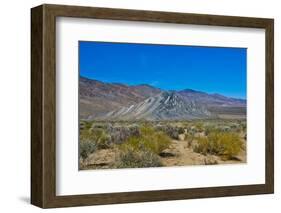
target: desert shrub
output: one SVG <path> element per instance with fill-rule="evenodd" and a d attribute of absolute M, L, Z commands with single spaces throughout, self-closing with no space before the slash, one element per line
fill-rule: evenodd
<path fill-rule="evenodd" d="M 132 137 L 128 138 L 126 142 L 124 144 L 120 145 L 120 149 L 123 150 L 128 148 L 126 147 L 129 147 L 136 152 L 143 149 L 148 150 L 156 154 L 159 154 L 164 150 L 169 147 L 170 143 L 170 138 L 164 134 L 159 132 L 147 137 Z"/>
<path fill-rule="evenodd" d="M 149 136 L 153 134 L 157 131 L 159 131 L 159 130 L 154 128 L 151 124 L 145 123 L 141 125 L 140 128 L 140 132 L 141 136 Z"/>
<path fill-rule="evenodd" d="M 178 139 L 180 134 L 183 134 L 185 131 L 183 127 L 174 126 L 168 125 L 160 125 L 162 126 L 158 126 L 157 125 L 156 130 L 164 132 L 170 137 L 173 139 L 179 140 Z"/>
<path fill-rule="evenodd" d="M 89 128 L 91 129 L 86 129 L 82 131 L 80 131 L 80 143 L 84 141 L 88 141 L 94 144 L 95 144 L 97 149 L 105 149 L 110 148 L 111 137 L 103 129 L 99 128 Z"/>
<path fill-rule="evenodd" d="M 197 144 L 194 148 L 194 151 L 204 154 L 204 155 L 209 154 L 218 155 L 222 157 L 224 159 L 231 159 L 237 155 L 241 150 L 243 148 L 243 144 L 238 134 L 234 133 L 216 132 L 212 132 L 214 133 L 210 133 L 207 137 L 201 137 L 197 138 Z"/>
<path fill-rule="evenodd" d="M 85 129 L 85 122 L 80 122 L 79 127 L 80 131 Z"/>
<path fill-rule="evenodd" d="M 111 137 L 105 133 L 104 133 L 98 138 L 97 143 L 99 149 L 106 149 L 110 148 L 111 144 Z"/>
<path fill-rule="evenodd" d="M 206 158 L 204 160 L 204 164 L 207 165 L 214 165 L 218 164 L 218 161 L 213 157 L 215 156 L 206 156 Z"/>
<path fill-rule="evenodd" d="M 100 123 L 91 123 L 91 125 L 87 124 L 85 122 L 81 125 L 80 132 L 80 138 L 82 137 L 87 138 L 91 140 L 93 140 L 98 144 L 98 148 L 102 149 L 107 148 L 113 144 L 121 144 L 125 142 L 129 137 L 134 136 L 138 136 L 141 134 L 140 133 L 138 125 L 125 125 L 127 124 L 119 125 L 117 126 L 112 123 L 108 122 Z"/>
<path fill-rule="evenodd" d="M 177 130 L 179 134 L 181 134 L 185 133 L 185 129 L 182 127 L 177 127 Z"/>
<path fill-rule="evenodd" d="M 197 139 L 197 144 L 194 148 L 194 151 L 205 155 L 210 154 L 216 154 L 218 153 L 213 153 L 214 149 L 215 151 L 214 144 L 211 144 L 211 141 L 210 143 L 207 137 L 200 137 L 198 138 Z"/>
<path fill-rule="evenodd" d="M 246 123 L 244 122 L 243 121 L 240 125 L 240 130 L 243 132 L 247 131 L 246 130 Z"/>
<path fill-rule="evenodd" d="M 119 147 L 121 151 L 128 150 L 129 150 L 133 151 L 137 153 L 144 150 L 147 151 L 151 152 L 157 155 L 159 155 L 161 152 L 169 147 L 171 143 L 171 139 L 165 133 L 160 131 L 156 131 L 152 126 L 148 125 L 143 125 L 140 129 L 140 135 L 138 136 L 132 136 L 130 137 L 122 144 Z"/>
<path fill-rule="evenodd" d="M 139 143 L 147 149 L 157 154 L 160 154 L 161 152 L 169 147 L 171 143 L 171 140 L 168 135 L 167 136 L 164 132 L 155 130 L 152 126 L 147 125 L 143 125 L 140 129 L 140 134 L 141 132 Z M 130 141 L 127 142 L 130 143 Z"/>
<path fill-rule="evenodd" d="M 149 146 L 150 144 L 150 149 L 155 153 L 159 154 L 164 150 L 168 148 L 170 146 L 171 142 L 170 138 L 165 133 L 161 132 L 157 132 L 151 136 L 151 137 L 147 139 L 150 140 Z"/>
<path fill-rule="evenodd" d="M 230 127 L 226 125 L 222 125 L 224 126 L 220 126 L 216 128 L 217 131 L 224 132 L 231 132 L 231 127 Z"/>
<path fill-rule="evenodd" d="M 84 161 L 88 156 L 90 154 L 94 152 L 97 148 L 96 144 L 88 140 L 84 140 L 86 141 L 81 141 L 79 145 L 79 148 L 80 158 L 81 156 Z"/>
<path fill-rule="evenodd" d="M 140 134 L 139 127 L 135 125 L 130 125 L 132 126 L 120 126 L 107 128 L 107 131 L 108 133 L 111 137 L 111 142 L 115 144 L 121 144 L 125 142 L 129 137 L 135 136 L 139 136 Z"/>
<path fill-rule="evenodd" d="M 95 141 L 96 144 L 98 149 L 105 149 L 110 148 L 111 137 L 105 132 L 106 131 L 100 128 L 92 128 L 90 132 L 91 136 L 90 138 L 94 141 Z"/>
<path fill-rule="evenodd" d="M 188 147 L 191 147 L 195 138 L 195 134 L 193 133 L 187 132 L 185 135 L 184 140 L 188 142 L 187 143 Z"/>
<path fill-rule="evenodd" d="M 132 146 L 125 146 L 121 152 L 120 151 L 119 157 L 116 168 L 139 168 L 154 167 L 158 167 L 162 166 L 159 156 L 158 156 L 154 153 L 144 148 L 138 148 L 137 150 Z"/>
<path fill-rule="evenodd" d="M 208 135 L 213 132 L 217 130 L 216 129 L 214 126 L 208 125 L 210 126 L 206 126 L 205 129 L 204 133 L 205 131 L 205 135 Z"/>
<path fill-rule="evenodd" d="M 204 130 L 204 126 L 202 122 L 199 122 L 195 124 L 195 128 L 197 132 L 203 132 Z"/>
<path fill-rule="evenodd" d="M 237 123 L 231 123 L 229 126 L 231 131 L 236 131 L 234 132 L 240 131 L 240 125 Z"/>
<path fill-rule="evenodd" d="M 189 127 L 186 129 L 187 133 L 188 134 L 193 135 L 197 132 L 195 128 L 193 127 Z"/>
<path fill-rule="evenodd" d="M 87 130 L 91 128 L 92 122 L 86 121 L 80 121 L 80 130 Z"/>

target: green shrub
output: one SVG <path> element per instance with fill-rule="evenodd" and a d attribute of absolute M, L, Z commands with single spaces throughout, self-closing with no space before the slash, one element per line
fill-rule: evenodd
<path fill-rule="evenodd" d="M 204 126 L 202 122 L 199 122 L 195 124 L 195 128 L 197 132 L 203 132 L 204 130 Z"/>
<path fill-rule="evenodd" d="M 164 132 L 158 131 L 156 131 L 153 127 L 146 125 L 145 125 L 140 128 L 140 133 L 142 134 L 138 137 L 139 139 L 139 143 L 147 149 L 155 153 L 156 154 L 160 154 L 161 152 L 169 147 L 171 143 L 171 140 L 168 135 L 167 136 Z M 131 143 L 129 139 L 128 143 Z"/>
<path fill-rule="evenodd" d="M 92 122 L 84 121 L 80 121 L 80 130 L 86 130 L 87 128 L 87 130 L 91 128 L 92 124 Z"/>
<path fill-rule="evenodd" d="M 243 144 L 238 134 L 234 133 L 230 133 L 222 132 L 223 133 L 217 132 L 212 132 L 214 133 L 210 133 L 207 137 L 201 137 L 197 138 L 197 144 L 194 148 L 194 151 L 201 153 L 205 155 L 207 154 L 218 155 L 222 157 L 224 159 L 231 159 L 237 155 L 241 150 L 243 146 Z"/>
<path fill-rule="evenodd" d="M 111 139 L 110 135 L 107 134 L 103 129 L 99 128 L 92 128 L 88 130 L 87 129 L 83 131 L 80 131 L 80 141 L 90 141 L 90 142 L 95 144 L 98 150 L 99 149 L 105 149 L 110 148 L 110 143 Z"/>
<path fill-rule="evenodd" d="M 240 128 L 242 132 L 245 132 L 246 130 L 246 123 L 242 122 L 240 125 Z"/>
<path fill-rule="evenodd" d="M 142 137 L 134 137 L 134 136 L 129 138 L 124 142 L 126 143 L 121 144 L 119 147 L 120 150 L 123 151 L 129 150 L 137 152 L 138 151 L 145 148 L 145 147 L 148 142 Z"/>
<path fill-rule="evenodd" d="M 205 155 L 210 154 L 216 154 L 218 153 L 213 153 L 213 150 L 215 150 L 214 145 L 210 143 L 207 137 L 198 137 L 197 139 L 196 137 L 197 143 L 198 144 L 194 147 L 194 151 Z"/>
<path fill-rule="evenodd" d="M 90 141 L 86 140 L 87 141 L 81 141 L 79 145 L 79 148 L 80 158 L 81 156 L 84 161 L 89 155 L 90 154 L 94 152 L 97 148 L 96 144 Z"/>
<path fill-rule="evenodd" d="M 183 127 L 174 126 L 168 125 L 161 125 L 157 127 L 156 128 L 157 131 L 161 131 L 168 135 L 169 136 L 173 139 L 179 140 L 177 139 L 179 139 L 179 135 L 185 133 L 185 131 Z"/>
<path fill-rule="evenodd" d="M 137 151 L 145 149 L 150 151 L 158 155 L 159 154 L 164 150 L 168 148 L 171 143 L 171 141 L 169 137 L 163 133 L 161 132 L 155 132 L 149 136 L 131 137 L 126 140 L 126 142 L 121 145 L 120 146 L 120 150 L 125 149 L 128 147 L 130 147 L 137 152 Z"/>
<path fill-rule="evenodd" d="M 107 127 L 107 132 L 111 137 L 111 142 L 115 144 L 121 144 L 125 142 L 129 137 L 134 136 L 139 136 L 140 134 L 140 133 L 139 129 L 137 125 L 129 125 L 127 126 L 115 126 L 108 128 Z"/>
<path fill-rule="evenodd" d="M 132 136 L 127 139 L 123 144 L 119 145 L 120 154 L 119 156 L 119 160 L 117 164 L 117 168 L 132 168 L 153 167 L 157 167 L 162 166 L 160 158 L 158 155 L 165 149 L 168 148 L 171 143 L 171 139 L 164 133 L 160 131 L 157 131 L 150 125 L 145 124 L 140 127 L 140 136 Z"/>
<path fill-rule="evenodd" d="M 140 132 L 141 136 L 145 137 L 149 137 L 150 136 L 156 132 L 152 125 L 147 123 L 146 123 L 140 126 Z"/>
<path fill-rule="evenodd" d="M 170 146 L 171 142 L 170 138 L 165 133 L 161 132 L 157 132 L 150 137 L 152 138 L 147 138 L 148 142 L 150 140 L 149 146 L 150 144 L 150 149 L 155 153 L 159 154 L 164 150 L 168 148 Z"/>
<path fill-rule="evenodd" d="M 185 142 L 186 140 L 187 142 L 188 147 L 191 147 L 195 138 L 195 137 L 194 133 L 186 133 L 184 138 Z"/>
<path fill-rule="evenodd" d="M 111 139 L 109 135 L 102 129 L 98 128 L 93 128 L 95 129 L 91 129 L 91 134 L 94 141 L 96 142 L 98 150 L 99 149 L 105 149 L 110 148 L 110 139 Z"/>
<path fill-rule="evenodd" d="M 158 167 L 162 166 L 159 156 L 158 156 L 152 152 L 143 148 L 139 149 L 138 147 L 137 151 L 133 146 L 125 146 L 121 152 L 120 151 L 119 157 L 116 168 L 141 168 L 154 167 Z"/>
<path fill-rule="evenodd" d="M 215 131 L 217 131 L 215 127 L 210 125 L 209 125 L 207 126 L 206 126 L 204 131 L 205 133 L 205 135 L 209 135 L 211 133 Z"/>

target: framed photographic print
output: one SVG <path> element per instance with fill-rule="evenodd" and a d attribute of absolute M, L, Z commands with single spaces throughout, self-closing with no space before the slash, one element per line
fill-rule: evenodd
<path fill-rule="evenodd" d="M 273 19 L 193 14 L 55 5 L 42 5 L 31 9 L 31 66 L 32 120 L 31 163 L 31 203 L 43 208 L 154 201 L 274 193 L 274 66 Z"/>

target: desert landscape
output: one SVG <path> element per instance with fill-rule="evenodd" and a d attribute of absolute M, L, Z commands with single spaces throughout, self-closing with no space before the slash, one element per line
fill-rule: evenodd
<path fill-rule="evenodd" d="M 79 114 L 80 118 L 79 151 L 79 170 L 94 169 L 141 168 L 171 166 L 204 165 L 246 163 L 246 141 L 247 137 L 246 130 L 246 100 L 228 97 L 220 94 L 203 92 L 190 89 L 176 90 L 164 90 L 148 84 L 129 85 L 118 83 L 108 83 L 80 76 L 79 81 Z"/>

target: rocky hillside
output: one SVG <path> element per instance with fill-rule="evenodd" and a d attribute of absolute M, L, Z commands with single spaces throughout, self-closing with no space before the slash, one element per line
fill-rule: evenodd
<path fill-rule="evenodd" d="M 238 99 L 224 96 L 219 94 L 210 94 L 203 92 L 193 90 L 189 89 L 185 89 L 178 92 L 180 94 L 186 98 L 187 99 L 196 101 L 197 103 L 206 105 L 210 107 L 213 106 L 222 106 L 220 107 L 227 106 L 237 106 L 245 107 L 246 103 L 246 100 L 242 99 Z"/>
<path fill-rule="evenodd" d="M 144 85 L 130 86 L 122 84 L 116 83 L 104 83 L 100 81 L 93 80 L 85 78 L 80 76 L 79 85 L 79 95 L 80 101 L 79 106 L 80 114 L 80 118 L 85 119 L 92 117 L 103 115 L 113 110 L 132 105 L 140 102 L 148 98 L 157 94 L 161 93 L 161 90 L 148 85 Z"/>
<path fill-rule="evenodd" d="M 233 118 L 246 116 L 246 100 L 227 97 L 217 94 L 210 94 L 203 92 L 187 89 L 180 91 L 164 91 L 146 84 L 131 86 L 118 83 L 106 83 L 81 77 L 80 76 L 79 89 L 80 100 L 79 104 L 80 116 L 81 119 L 122 120 L 174 120 L 222 117 Z"/>
<path fill-rule="evenodd" d="M 197 103 L 192 100 L 188 100 L 179 94 L 175 92 L 163 92 L 163 93 L 156 95 L 134 105 L 127 107 L 123 107 L 120 109 L 112 111 L 101 117 L 102 119 L 115 120 L 172 120 L 191 119 L 206 118 L 211 117 L 211 113 L 202 105 L 198 105 Z"/>

